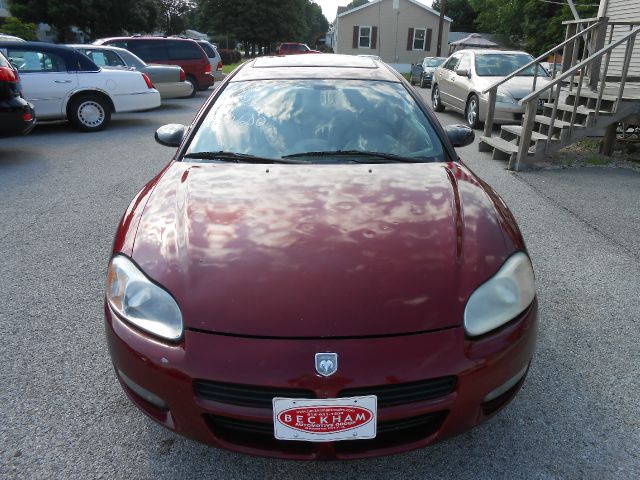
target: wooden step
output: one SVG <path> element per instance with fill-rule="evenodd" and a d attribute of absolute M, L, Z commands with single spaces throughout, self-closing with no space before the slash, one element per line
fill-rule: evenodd
<path fill-rule="evenodd" d="M 550 126 L 551 122 L 551 118 L 544 115 L 536 115 L 535 120 L 536 122 L 544 124 Z M 570 122 L 566 122 L 555 118 L 554 124 L 554 128 L 570 128 Z M 575 124 L 574 123 L 573 128 L 585 128 L 585 125 Z"/>
<path fill-rule="evenodd" d="M 591 109 L 580 105 L 577 107 L 576 112 L 577 114 L 584 115 L 594 114 L 596 109 Z M 573 105 L 559 103 L 557 109 L 564 111 L 573 112 Z M 606 114 L 611 114 L 607 111 L 601 110 L 599 115 Z M 554 105 L 546 105 L 546 107 L 552 109 Z"/>
<path fill-rule="evenodd" d="M 516 125 L 504 125 L 500 128 L 503 130 L 513 134 L 519 137 L 522 136 L 522 126 Z M 547 135 L 540 133 L 536 131 L 532 131 L 531 139 L 534 141 L 547 141 L 550 139 Z M 552 137 L 550 141 L 558 141 L 558 139 Z"/>
<path fill-rule="evenodd" d="M 480 141 L 484 143 L 505 153 L 511 154 L 518 152 L 519 146 L 504 139 L 497 137 L 491 137 L 481 136 Z M 533 153 L 533 150 L 529 149 L 529 153 Z"/>
<path fill-rule="evenodd" d="M 583 84 L 583 88 L 581 89 L 580 96 L 587 98 L 597 99 L 599 95 L 598 92 L 594 92 L 590 90 L 585 86 Z M 614 102 L 618 99 L 617 95 L 603 94 L 602 96 L 602 100 L 610 101 Z M 575 96 L 577 95 L 577 86 L 571 91 L 567 88 L 563 87 L 562 89 L 565 94 Z"/>

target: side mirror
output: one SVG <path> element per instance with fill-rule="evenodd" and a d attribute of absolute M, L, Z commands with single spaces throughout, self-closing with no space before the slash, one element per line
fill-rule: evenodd
<path fill-rule="evenodd" d="M 454 147 L 463 147 L 469 145 L 473 142 L 475 138 L 475 134 L 473 130 L 469 127 L 465 125 L 451 125 L 444 127 L 446 133 L 449 140 Z"/>
<path fill-rule="evenodd" d="M 157 129 L 155 133 L 155 141 L 164 146 L 173 147 L 178 147 L 181 143 L 185 132 L 187 127 L 181 124 L 167 124 Z"/>
<path fill-rule="evenodd" d="M 459 69 L 455 71 L 458 76 L 463 76 L 469 78 L 470 78 L 471 74 L 470 70 L 466 69 Z"/>

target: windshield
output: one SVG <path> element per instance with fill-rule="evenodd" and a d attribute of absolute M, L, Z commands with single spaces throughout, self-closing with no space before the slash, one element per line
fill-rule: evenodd
<path fill-rule="evenodd" d="M 208 152 L 231 152 L 265 158 L 280 159 L 286 156 L 301 155 L 304 163 L 349 163 L 349 156 L 339 155 L 332 156 L 327 152 L 377 152 L 390 155 L 408 157 L 417 161 L 443 161 L 444 154 L 441 142 L 426 116 L 405 88 L 399 83 L 372 81 L 310 79 L 306 80 L 275 80 L 232 82 L 222 92 L 198 129 L 187 153 Z"/>
<path fill-rule="evenodd" d="M 441 65 L 446 59 L 447 58 L 428 58 L 424 60 L 424 66 L 427 67 L 437 67 Z"/>
<path fill-rule="evenodd" d="M 529 54 L 503 54 L 475 54 L 475 62 L 476 74 L 479 76 L 507 76 L 534 59 Z M 517 75 L 519 76 L 534 76 L 534 66 L 532 66 Z M 548 77 L 547 73 L 542 67 L 538 65 L 538 76 Z"/>

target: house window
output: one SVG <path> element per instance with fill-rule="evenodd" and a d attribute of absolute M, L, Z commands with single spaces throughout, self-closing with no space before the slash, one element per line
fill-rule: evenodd
<path fill-rule="evenodd" d="M 424 50 L 426 34 L 426 29 L 422 28 L 414 28 L 413 45 L 413 50 Z"/>
<path fill-rule="evenodd" d="M 359 39 L 358 48 L 371 48 L 371 26 L 360 26 L 359 29 Z"/>

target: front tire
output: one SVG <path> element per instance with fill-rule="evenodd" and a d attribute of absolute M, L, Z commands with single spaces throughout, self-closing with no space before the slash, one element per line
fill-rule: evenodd
<path fill-rule="evenodd" d="M 432 98 L 432 107 L 434 111 L 438 112 L 442 112 L 446 109 L 442 103 L 440 96 L 439 85 L 435 84 L 432 89 L 431 100 Z"/>
<path fill-rule="evenodd" d="M 473 129 L 477 129 L 481 127 L 481 123 L 479 120 L 479 101 L 477 96 L 473 93 L 468 99 L 465 111 L 465 117 L 469 126 Z"/>
<path fill-rule="evenodd" d="M 80 130 L 89 132 L 102 130 L 109 124 L 111 117 L 111 109 L 109 104 L 105 98 L 99 95 L 93 94 L 81 94 L 71 100 L 68 109 L 68 116 L 69 120 L 74 126 Z"/>

